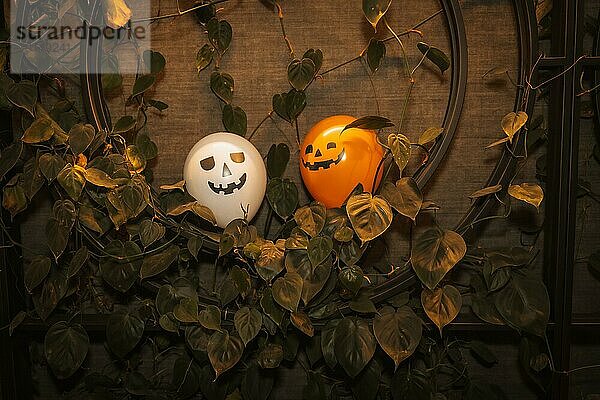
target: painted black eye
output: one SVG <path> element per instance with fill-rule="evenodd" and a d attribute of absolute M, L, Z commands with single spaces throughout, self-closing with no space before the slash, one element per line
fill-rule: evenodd
<path fill-rule="evenodd" d="M 313 152 L 313 147 L 310 143 L 306 148 L 305 150 L 305 154 L 309 154 Z"/>
<path fill-rule="evenodd" d="M 336 147 L 336 143 L 332 142 L 329 142 L 327 145 L 327 149 L 337 148 Z"/>
<path fill-rule="evenodd" d="M 208 171 L 214 168 L 215 166 L 215 162 L 214 157 L 210 156 L 200 161 L 200 164 L 203 169 L 207 171 Z"/>
<path fill-rule="evenodd" d="M 237 152 L 235 153 L 230 153 L 230 157 L 233 162 L 238 163 L 243 163 L 245 160 L 245 156 L 243 152 Z"/>

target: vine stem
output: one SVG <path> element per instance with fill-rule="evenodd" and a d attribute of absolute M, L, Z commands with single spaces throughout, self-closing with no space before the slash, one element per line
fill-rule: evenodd
<path fill-rule="evenodd" d="M 282 33 L 283 37 L 283 38 L 290 53 L 291 58 L 295 58 L 295 55 L 291 42 L 288 37 L 286 33 L 284 22 L 284 17 L 283 10 L 281 6 L 277 0 L 275 3 L 278 12 L 278 16 Z"/>
<path fill-rule="evenodd" d="M 422 36 L 421 32 L 416 29 L 418 28 L 444 12 L 445 10 L 441 9 L 419 22 L 411 28 L 382 40 L 385 43 L 398 38 L 399 37 L 410 35 L 411 33 L 415 33 Z M 364 53 L 364 49 L 359 55 L 342 63 L 331 68 L 318 75 L 322 76 L 334 71 L 353 62 L 360 60 Z"/>
<path fill-rule="evenodd" d="M 273 112 L 273 110 L 271 110 L 259 123 L 255 128 L 247 139 L 248 141 L 252 141 L 251 140 L 254 135 L 258 130 L 271 116 Z"/>
<path fill-rule="evenodd" d="M 142 22 L 159 20 L 163 19 L 172 18 L 178 17 L 199 9 L 228 1 L 229 0 L 215 0 L 208 3 L 198 5 L 190 8 L 183 11 L 179 10 L 179 6 L 177 13 L 168 14 L 160 16 L 143 18 L 138 19 L 134 20 L 131 20 L 131 23 L 135 23 Z"/>

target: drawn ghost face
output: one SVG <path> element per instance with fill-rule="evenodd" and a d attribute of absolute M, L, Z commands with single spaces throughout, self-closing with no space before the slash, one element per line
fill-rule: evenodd
<path fill-rule="evenodd" d="M 247 219 L 251 220 L 259 209 L 265 193 L 267 177 L 266 170 L 262 157 L 255 147 L 247 140 L 240 136 L 232 133 L 220 132 L 208 135 L 196 143 L 189 153 L 184 166 L 184 176 L 187 190 L 199 203 L 208 207 L 213 211 L 217 220 L 217 225 L 224 228 L 231 220 L 244 217 L 244 209 L 248 212 Z"/>

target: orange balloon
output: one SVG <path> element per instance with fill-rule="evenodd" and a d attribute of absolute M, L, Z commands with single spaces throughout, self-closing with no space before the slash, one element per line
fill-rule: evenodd
<path fill-rule="evenodd" d="M 382 175 L 381 167 L 373 188 L 374 180 L 377 169 L 384 156 L 384 149 L 377 141 L 377 137 L 375 131 L 355 128 L 348 129 L 341 133 L 344 127 L 357 119 L 350 116 L 338 115 L 326 118 L 314 125 L 307 134 L 300 149 L 300 168 L 303 181 L 313 198 L 322 203 L 328 208 L 340 207 L 357 185 L 361 183 L 365 191 L 372 192 L 379 185 Z"/>

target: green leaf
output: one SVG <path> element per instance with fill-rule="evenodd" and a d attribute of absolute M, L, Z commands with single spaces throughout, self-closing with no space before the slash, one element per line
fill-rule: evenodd
<path fill-rule="evenodd" d="M 143 54 L 143 59 L 147 69 L 150 73 L 155 75 L 163 71 L 166 63 L 164 56 L 160 52 L 149 50 L 145 50 Z"/>
<path fill-rule="evenodd" d="M 57 176 L 57 180 L 58 182 L 73 200 L 77 200 L 80 196 L 83 189 L 86 181 L 84 173 L 85 170 L 78 166 L 74 166 L 71 164 L 67 164 L 59 173 Z"/>
<path fill-rule="evenodd" d="M 234 245 L 234 239 L 232 235 L 223 233 L 225 234 L 221 234 L 219 245 L 219 257 L 222 257 L 227 254 L 233 249 Z"/>
<path fill-rule="evenodd" d="M 344 127 L 340 134 L 349 129 L 353 128 L 369 130 L 377 130 L 385 128 L 394 126 L 393 122 L 386 118 L 378 116 L 366 116 L 357 119 Z"/>
<path fill-rule="evenodd" d="M 23 141 L 16 141 L 9 146 L 3 149 L 0 153 L 0 180 L 15 166 L 21 155 L 23 148 Z M 41 165 L 41 158 L 47 154 L 45 154 L 40 157 L 40 167 Z"/>
<path fill-rule="evenodd" d="M 145 321 L 139 316 L 138 312 L 125 309 L 119 309 L 109 316 L 106 326 L 106 338 L 109 349 L 118 357 L 122 359 L 136 347 L 140 340 L 143 334 L 145 326 Z"/>
<path fill-rule="evenodd" d="M 324 262 L 314 265 L 310 261 L 307 250 L 292 250 L 287 252 L 285 259 L 286 270 L 295 272 L 299 274 L 303 281 L 301 298 L 306 305 L 323 289 L 330 275 L 332 268 L 332 262 L 331 258 L 326 258 Z"/>
<path fill-rule="evenodd" d="M 140 267 L 142 262 L 140 258 L 141 251 L 135 242 L 129 241 L 123 242 L 119 240 L 114 240 L 105 247 L 104 251 L 113 257 L 108 257 L 100 262 L 100 271 L 103 278 L 110 286 L 119 291 L 124 293 L 130 289 L 138 276 Z"/>
<path fill-rule="evenodd" d="M 337 360 L 344 370 L 351 378 L 355 378 L 364 368 L 369 362 L 373 356 L 376 348 L 376 341 L 366 321 L 358 318 L 350 318 L 346 317 L 341 320 L 335 329 L 334 340 L 335 355 Z"/>
<path fill-rule="evenodd" d="M 346 210 L 351 223 L 354 230 L 363 243 L 374 239 L 384 233 L 390 225 L 393 218 L 393 214 L 390 206 L 386 200 L 380 196 L 373 197 L 370 193 L 364 193 L 351 196 L 346 205 Z"/>
<path fill-rule="evenodd" d="M 367 366 L 351 383 L 351 389 L 355 399 L 360 400 L 376 400 L 379 389 L 382 371 L 381 367 L 374 357 Z"/>
<path fill-rule="evenodd" d="M 2 204 L 4 208 L 10 212 L 12 218 L 20 212 L 24 211 L 27 207 L 27 197 L 25 191 L 23 187 L 22 182 L 18 182 L 20 174 L 14 177 L 3 189 L 3 195 Z"/>
<path fill-rule="evenodd" d="M 204 328 L 197 326 L 187 326 L 185 329 L 185 340 L 189 348 L 195 351 L 201 351 L 205 352 L 207 348 L 208 342 L 210 336 Z"/>
<path fill-rule="evenodd" d="M 222 73 L 215 70 L 211 75 L 210 80 L 210 85 L 211 89 L 216 96 L 226 103 L 231 103 L 233 97 L 234 87 L 234 80 L 232 76 L 226 73 Z"/>
<path fill-rule="evenodd" d="M 372 73 L 375 73 L 379 67 L 386 54 L 386 47 L 384 42 L 376 39 L 371 37 L 366 53 L 366 57 L 367 63 Z"/>
<path fill-rule="evenodd" d="M 185 323 L 193 323 L 198 322 L 199 315 L 198 312 L 198 304 L 196 298 L 183 297 L 179 302 L 173 309 L 174 317 L 179 321 Z"/>
<path fill-rule="evenodd" d="M 244 345 L 241 339 L 237 336 L 229 334 L 227 331 L 220 332 L 216 331 L 210 337 L 207 347 L 207 351 L 210 362 L 216 374 L 216 379 L 223 373 L 235 366 L 241 358 L 244 350 Z"/>
<path fill-rule="evenodd" d="M 147 101 L 149 106 L 152 107 L 153 107 L 159 111 L 163 111 L 167 109 L 169 107 L 167 103 L 157 100 L 151 99 Z M 136 140 L 137 142 L 137 137 Z"/>
<path fill-rule="evenodd" d="M 54 269 L 46 279 L 43 284 L 42 287 L 34 292 L 33 300 L 36 311 L 41 319 L 45 321 L 56 307 L 67 291 L 67 278 L 61 270 Z"/>
<path fill-rule="evenodd" d="M 134 117 L 132 116 L 127 115 L 120 118 L 119 119 L 115 124 L 113 128 L 113 133 L 123 133 L 127 132 L 135 127 L 136 121 Z"/>
<path fill-rule="evenodd" d="M 240 107 L 227 104 L 223 107 L 222 116 L 222 120 L 225 130 L 229 132 L 237 134 L 241 136 L 245 136 L 247 131 L 247 117 L 245 111 Z"/>
<path fill-rule="evenodd" d="M 34 111 L 37 100 L 37 87 L 35 83 L 29 80 L 24 79 L 17 83 L 11 82 L 8 86 L 6 94 L 9 101 L 16 106 L 28 111 L 34 117 Z"/>
<path fill-rule="evenodd" d="M 273 322 L 279 326 L 282 323 L 284 315 L 284 311 L 274 300 L 271 288 L 265 288 L 261 297 L 260 301 L 261 307 L 263 311 Z"/>
<path fill-rule="evenodd" d="M 39 117 L 25 130 L 22 140 L 25 143 L 33 144 L 43 142 L 49 140 L 54 134 L 54 130 L 52 122 L 49 118 Z"/>
<path fill-rule="evenodd" d="M 214 57 L 215 51 L 216 51 L 214 47 L 208 44 L 206 44 L 201 47 L 197 53 L 196 58 L 196 64 L 197 72 L 199 73 L 210 65 Z"/>
<path fill-rule="evenodd" d="M 268 282 L 269 282 L 283 270 L 284 247 L 282 241 L 279 241 L 275 244 L 269 241 L 268 241 L 260 247 L 260 254 L 255 264 L 257 272 L 261 278 Z"/>
<path fill-rule="evenodd" d="M 367 19 L 375 29 L 380 19 L 385 15 L 389 8 L 392 0 L 362 0 L 362 9 L 364 14 Z"/>
<path fill-rule="evenodd" d="M 463 258 L 466 253 L 466 245 L 462 237 L 455 232 L 448 230 L 443 230 L 438 228 L 434 228 L 426 231 L 417 239 L 413 247 L 411 258 L 412 265 L 415 272 L 419 278 L 429 289 L 433 290 L 446 274 Z"/>
<path fill-rule="evenodd" d="M 62 158 L 56 155 L 48 153 L 40 155 L 39 162 L 39 166 L 42 173 L 48 181 L 54 180 L 58 175 L 61 170 L 65 167 L 66 163 Z"/>
<path fill-rule="evenodd" d="M 25 287 L 30 294 L 38 285 L 42 283 L 50 271 L 51 265 L 52 265 L 51 261 L 48 257 L 44 256 L 35 256 L 30 262 L 25 264 L 23 274 Z"/>
<path fill-rule="evenodd" d="M 298 190 L 294 182 L 287 178 L 284 179 L 280 178 L 273 178 L 268 182 L 266 193 L 267 200 L 272 208 L 278 216 L 285 220 L 293 214 L 298 204 Z"/>
<path fill-rule="evenodd" d="M 148 160 L 154 159 L 158 154 L 158 149 L 156 144 L 150 139 L 148 135 L 144 134 L 138 134 L 136 138 L 136 147 L 138 148 L 145 159 Z"/>
<path fill-rule="evenodd" d="M 268 343 L 260 352 L 258 356 L 258 363 L 261 368 L 269 369 L 278 368 L 280 364 L 283 359 L 284 354 L 283 347 L 278 344 Z"/>
<path fill-rule="evenodd" d="M 546 288 L 540 280 L 513 274 L 512 278 L 504 288 L 494 294 L 494 302 L 498 311 L 507 323 L 517 329 L 525 331 L 540 337 L 544 335 L 549 318 L 550 304 L 548 293 Z"/>
<path fill-rule="evenodd" d="M 66 226 L 56 219 L 57 218 L 52 217 L 47 220 L 45 229 L 46 239 L 47 237 L 48 246 L 56 259 L 61 255 L 67 246 L 71 230 L 70 226 Z"/>
<path fill-rule="evenodd" d="M 275 178 L 282 177 L 288 164 L 290 157 L 290 150 L 288 146 L 284 143 L 280 143 L 278 144 L 272 144 L 269 150 L 267 157 L 267 170 L 269 178 Z"/>
<path fill-rule="evenodd" d="M 208 37 L 213 46 L 217 49 L 218 52 L 222 54 L 228 49 L 232 39 L 232 27 L 227 21 L 223 20 L 219 21 L 217 18 L 213 18 L 208 22 L 206 26 L 208 33 Z"/>
<path fill-rule="evenodd" d="M 321 348 L 324 360 L 328 367 L 332 369 L 337 365 L 337 359 L 335 353 L 335 331 L 338 324 L 340 320 L 329 320 L 321 332 Z"/>
<path fill-rule="evenodd" d="M 76 251 L 71 260 L 68 267 L 67 272 L 67 278 L 72 278 L 77 275 L 88 259 L 89 255 L 88 249 L 84 244 Z"/>
<path fill-rule="evenodd" d="M 287 70 L 288 80 L 292 87 L 298 91 L 303 91 L 310 83 L 313 79 L 315 75 L 316 71 L 316 67 L 312 59 L 308 58 L 303 58 L 302 60 L 298 59 L 292 60 L 288 66 Z"/>
<path fill-rule="evenodd" d="M 421 53 L 438 67 L 442 73 L 446 71 L 450 66 L 450 61 L 447 55 L 441 50 L 435 47 L 429 45 L 423 42 L 418 42 L 417 47 Z"/>
<path fill-rule="evenodd" d="M 338 278 L 340 285 L 349 291 L 352 295 L 356 295 L 362 286 L 365 280 L 363 272 L 361 268 L 357 266 L 350 266 L 342 269 L 339 274 Z"/>
<path fill-rule="evenodd" d="M 69 144 L 73 152 L 73 154 L 77 155 L 83 153 L 88 147 L 92 142 L 95 136 L 95 130 L 93 126 L 89 124 L 84 124 L 80 123 L 75 125 L 70 129 L 68 134 L 69 136 Z"/>
<path fill-rule="evenodd" d="M 60 379 L 66 379 L 75 373 L 83 363 L 87 355 L 89 347 L 89 338 L 84 328 L 78 324 L 70 324 L 64 321 L 60 321 L 51 326 L 46 334 L 44 342 L 44 350 L 47 362 L 55 376 Z"/>
<path fill-rule="evenodd" d="M 134 97 L 144 93 L 153 86 L 156 81 L 156 77 L 153 75 L 143 75 L 138 77 L 134 83 L 131 97 Z"/>
<path fill-rule="evenodd" d="M 462 304 L 462 298 L 458 289 L 451 285 L 446 285 L 441 288 L 437 288 L 432 291 L 428 289 L 424 289 L 421 294 L 421 301 L 424 311 L 430 319 L 438 328 L 441 334 L 443 327 L 447 325 L 455 319 L 460 311 Z"/>
<path fill-rule="evenodd" d="M 324 205 L 318 202 L 314 202 L 306 206 L 299 208 L 294 214 L 294 219 L 298 226 L 311 237 L 317 236 L 321 231 L 325 225 L 326 209 Z"/>
<path fill-rule="evenodd" d="M 145 279 L 159 274 L 165 271 L 177 258 L 179 254 L 179 247 L 176 245 L 169 245 L 164 251 L 154 254 L 145 257 L 140 269 L 140 279 Z"/>
<path fill-rule="evenodd" d="M 251 364 L 246 370 L 241 382 L 241 392 L 244 400 L 268 400 L 274 384 L 274 376 L 268 371 L 261 370 L 256 364 Z M 237 397 L 230 400 L 242 400 L 242 396 Z"/>
<path fill-rule="evenodd" d="M 404 177 L 397 181 L 395 185 L 390 182 L 385 182 L 382 186 L 380 192 L 381 196 L 386 199 L 393 209 L 414 221 L 421 208 L 423 201 L 423 196 L 417 184 L 412 177 Z"/>
<path fill-rule="evenodd" d="M 310 261 L 312 265 L 316 267 L 328 258 L 331 253 L 333 249 L 333 244 L 332 240 L 328 237 L 324 236 L 317 236 L 309 240 L 308 247 L 308 256 Z"/>
<path fill-rule="evenodd" d="M 401 134 L 390 134 L 388 137 L 388 146 L 391 151 L 395 161 L 399 169 L 401 176 L 404 169 L 407 165 L 409 161 L 411 153 L 411 144 L 409 139 L 405 135 Z"/>
<path fill-rule="evenodd" d="M 308 58 L 312 60 L 315 67 L 315 74 L 319 71 L 322 65 L 323 59 L 323 54 L 321 50 L 319 49 L 313 49 L 311 48 L 305 52 L 302 58 L 304 59 Z"/>
<path fill-rule="evenodd" d="M 165 226 L 157 222 L 150 219 L 145 219 L 140 223 L 139 228 L 139 234 L 141 242 L 144 247 L 147 247 L 156 241 L 162 238 L 165 234 L 166 230 Z M 194 256 L 198 253 L 196 252 Z"/>
<path fill-rule="evenodd" d="M 306 93 L 292 89 L 288 92 L 274 95 L 272 102 L 273 110 L 283 119 L 291 123 L 293 121 L 297 118 L 304 109 L 306 105 Z"/>
<path fill-rule="evenodd" d="M 424 131 L 419 138 L 418 143 L 418 144 L 423 145 L 435 141 L 439 135 L 440 135 L 444 132 L 444 128 L 436 127 L 431 127 Z"/>
<path fill-rule="evenodd" d="M 200 390 L 202 383 L 212 381 L 208 376 L 204 376 L 203 372 L 195 361 L 186 355 L 176 358 L 173 367 L 171 387 L 175 389 L 176 395 L 172 398 L 181 399 L 187 399 L 192 397 Z"/>
<path fill-rule="evenodd" d="M 279 278 L 273 283 L 272 290 L 273 299 L 281 306 L 290 311 L 296 311 L 301 298 L 303 281 L 301 276 L 298 273 L 289 271 L 284 276 Z"/>
<path fill-rule="evenodd" d="M 234 325 L 245 345 L 248 345 L 249 342 L 256 337 L 260 330 L 262 325 L 262 316 L 260 312 L 253 308 L 243 307 L 237 311 L 234 316 Z"/>
<path fill-rule="evenodd" d="M 200 312 L 198 316 L 198 320 L 203 327 L 210 330 L 221 330 L 221 310 L 217 307 L 213 305 L 210 305 Z"/>
<path fill-rule="evenodd" d="M 397 369 L 400 363 L 410 357 L 416 349 L 421 339 L 422 333 L 422 323 L 413 310 L 407 306 L 403 306 L 396 311 L 392 307 L 387 307 L 380 310 L 380 315 L 373 319 L 373 330 L 380 346 L 393 360 Z"/>

